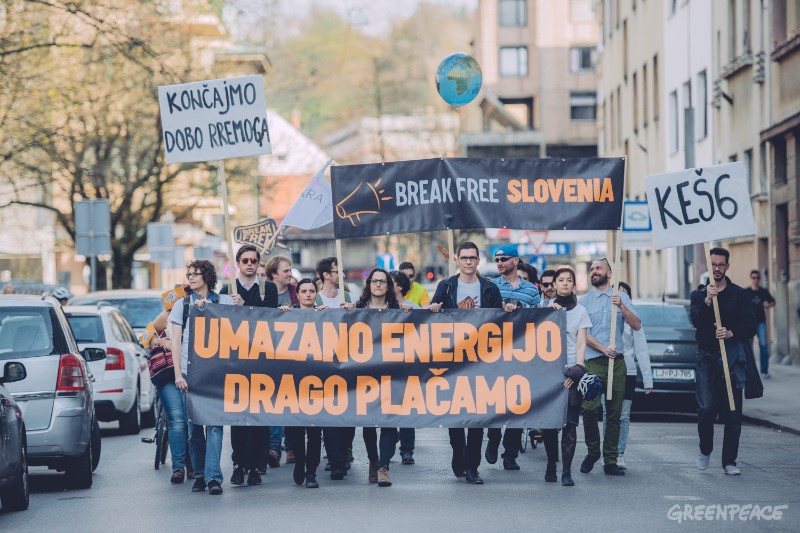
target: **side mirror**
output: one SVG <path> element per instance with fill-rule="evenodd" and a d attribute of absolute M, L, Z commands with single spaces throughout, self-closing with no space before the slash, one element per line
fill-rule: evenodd
<path fill-rule="evenodd" d="M 5 364 L 3 374 L 0 378 L 0 383 L 9 383 L 21 381 L 27 377 L 27 373 L 24 365 L 19 362 L 9 362 Z"/>
<path fill-rule="evenodd" d="M 86 347 L 82 352 L 84 357 L 87 362 L 92 362 L 101 360 L 106 359 L 107 356 L 106 351 L 100 348 L 90 347 Z"/>

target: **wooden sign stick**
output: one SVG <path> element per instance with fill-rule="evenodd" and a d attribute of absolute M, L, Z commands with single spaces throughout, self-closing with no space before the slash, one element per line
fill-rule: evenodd
<path fill-rule="evenodd" d="M 220 185 L 222 194 L 224 215 L 224 228 L 228 249 L 228 254 L 231 273 L 228 280 L 229 286 L 228 294 L 232 296 L 237 294 L 237 287 L 235 281 L 235 258 L 233 252 L 233 236 L 230 227 L 230 219 L 228 199 L 227 185 L 224 166 L 224 160 L 218 161 L 218 172 L 220 179 Z M 213 290 L 213 288 L 208 289 Z"/>
<path fill-rule="evenodd" d="M 726 351 L 725 343 L 723 339 L 718 338 L 723 365 L 725 380 L 727 394 L 729 402 L 729 407 L 731 412 L 735 411 L 735 404 L 732 391 L 732 387 Z M 707 266 L 709 277 L 709 284 L 715 284 L 714 280 L 711 260 L 710 255 L 710 247 L 708 243 L 704 243 Z M 712 302 L 715 318 L 716 327 L 722 327 L 719 305 L 716 295 L 712 297 Z"/>
<path fill-rule="evenodd" d="M 456 274 L 456 266 L 455 262 L 456 256 L 455 257 L 456 252 L 454 244 L 454 232 L 451 228 L 447 230 L 448 244 L 448 249 L 450 256 L 451 260 L 448 261 L 449 273 L 450 278 Z"/>

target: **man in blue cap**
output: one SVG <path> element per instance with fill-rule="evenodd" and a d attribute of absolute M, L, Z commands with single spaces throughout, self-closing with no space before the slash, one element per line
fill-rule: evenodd
<path fill-rule="evenodd" d="M 538 307 L 540 300 L 540 295 L 536 286 L 520 277 L 518 273 L 519 258 L 516 245 L 508 244 L 500 247 L 495 253 L 494 257 L 500 276 L 492 280 L 500 291 L 503 302 L 504 308 Z M 520 451 L 522 428 L 508 428 L 503 439 L 503 465 L 505 470 L 519 470 L 520 468 L 516 460 Z M 488 442 L 485 457 L 490 464 L 496 463 L 502 434 L 500 428 L 489 428 L 488 433 Z"/>

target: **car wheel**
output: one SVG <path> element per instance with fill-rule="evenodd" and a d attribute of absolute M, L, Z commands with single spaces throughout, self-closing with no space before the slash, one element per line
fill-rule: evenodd
<path fill-rule="evenodd" d="M 131 408 L 120 420 L 120 429 L 124 434 L 133 435 L 138 434 L 141 428 L 140 396 L 140 390 L 138 385 L 133 406 Z"/>
<path fill-rule="evenodd" d="M 27 510 L 29 506 L 29 492 L 28 475 L 27 452 L 26 444 L 23 440 L 21 447 L 20 454 L 20 467 L 13 483 L 0 493 L 0 499 L 4 511 L 20 511 Z"/>
<path fill-rule="evenodd" d="M 93 423 L 92 428 L 91 436 L 93 453 L 92 456 L 92 471 L 95 471 L 99 463 L 101 454 L 101 435 L 98 421 L 95 419 Z"/>
<path fill-rule="evenodd" d="M 65 470 L 65 474 L 69 485 L 74 488 L 81 489 L 89 489 L 92 485 L 92 445 L 90 440 L 84 453 L 78 458 L 69 460 L 66 465 Z"/>

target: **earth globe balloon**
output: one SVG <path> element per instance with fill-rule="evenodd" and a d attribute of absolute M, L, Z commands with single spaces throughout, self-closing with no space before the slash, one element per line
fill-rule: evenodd
<path fill-rule="evenodd" d="M 459 107 L 469 103 L 476 97 L 482 87 L 482 73 L 479 63 L 471 56 L 464 53 L 454 53 L 444 58 L 437 69 L 435 78 L 437 91 L 444 101 L 453 106 Z"/>

